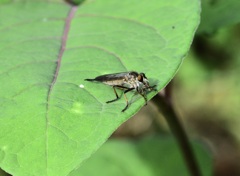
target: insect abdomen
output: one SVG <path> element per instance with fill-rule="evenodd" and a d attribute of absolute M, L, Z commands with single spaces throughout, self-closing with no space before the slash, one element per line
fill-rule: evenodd
<path fill-rule="evenodd" d="M 124 83 L 124 81 L 122 80 L 105 80 L 107 81 L 102 81 L 102 83 L 113 86 L 116 85 L 123 85 Z"/>

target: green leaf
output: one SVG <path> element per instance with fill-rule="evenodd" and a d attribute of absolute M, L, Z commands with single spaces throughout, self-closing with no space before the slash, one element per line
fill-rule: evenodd
<path fill-rule="evenodd" d="M 77 170 L 73 171 L 69 176 L 96 176 L 100 175 L 109 176 L 115 175 L 116 176 L 128 175 L 133 176 L 174 176 L 179 175 L 186 176 L 190 175 L 185 165 L 185 162 L 177 145 L 172 139 L 166 137 L 160 136 L 158 137 L 147 138 L 137 142 L 135 142 L 124 140 L 110 140 L 105 143 L 94 155 Z M 198 160 L 203 176 L 210 176 L 212 172 L 212 160 L 208 152 L 200 145 L 194 142 L 194 151 L 197 156 Z"/>
<path fill-rule="evenodd" d="M 168 2 L 155 0 L 149 1 L 126 0 L 120 1 L 105 0 L 99 1 L 86 1 L 80 6 L 72 6 L 63 2 L 35 2 L 24 0 L 0 5 L 0 80 L 1 84 L 0 95 L 0 167 L 14 175 L 66 175 L 76 168 L 104 143 L 114 130 L 121 124 L 137 112 L 144 104 L 144 100 L 140 97 L 129 94 L 128 96 L 132 103 L 125 113 L 120 112 L 126 104 L 124 98 L 111 104 L 105 104 L 109 100 L 115 98 L 112 88 L 105 85 L 83 81 L 86 78 L 92 78 L 102 74 L 133 70 L 146 73 L 150 80 L 150 85 L 157 84 L 157 90 L 162 89 L 173 77 L 180 65 L 190 46 L 194 33 L 199 22 L 199 0 L 175 0 Z M 148 94 L 149 99 L 158 92 L 152 92 Z"/>
<path fill-rule="evenodd" d="M 236 24 L 240 22 L 240 16 L 239 12 L 240 6 L 240 1 L 238 0 L 202 0 L 202 7 L 201 22 L 199 26 L 198 33 L 206 33 L 210 34 L 214 32 L 220 28 Z"/>

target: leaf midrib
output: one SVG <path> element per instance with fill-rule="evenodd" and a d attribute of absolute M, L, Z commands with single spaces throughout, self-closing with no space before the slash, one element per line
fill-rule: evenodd
<path fill-rule="evenodd" d="M 71 6 L 71 7 L 65 20 L 65 24 L 62 37 L 61 44 L 59 52 L 57 59 L 57 62 L 55 71 L 52 82 L 51 82 L 48 93 L 47 97 L 46 112 L 46 135 L 45 133 L 46 141 L 45 146 L 46 164 L 46 175 L 48 175 L 48 138 L 48 127 L 50 123 L 49 122 L 49 110 L 50 106 L 49 101 L 50 103 L 51 94 L 53 90 L 53 88 L 57 80 L 59 72 L 61 65 L 62 57 L 65 50 L 67 40 L 70 28 L 70 25 L 73 18 L 77 10 L 77 6 Z"/>

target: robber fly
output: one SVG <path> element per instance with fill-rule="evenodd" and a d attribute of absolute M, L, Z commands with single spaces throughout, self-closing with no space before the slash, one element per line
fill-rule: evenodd
<path fill-rule="evenodd" d="M 120 98 L 117 93 L 116 88 L 124 90 L 124 96 L 126 101 L 126 105 L 124 109 L 121 111 L 123 112 L 127 109 L 129 105 L 128 100 L 126 96 L 126 93 L 131 91 L 134 90 L 143 97 L 145 101 L 145 106 L 147 103 L 146 93 L 149 91 L 156 90 L 155 87 L 157 85 L 151 86 L 150 87 L 149 82 L 147 78 L 144 73 L 140 73 L 133 71 L 129 71 L 131 72 L 124 72 L 111 74 L 101 75 L 93 79 L 84 79 L 87 81 L 94 81 L 103 83 L 113 87 L 114 92 L 116 96 L 116 98 L 112 100 L 106 102 L 106 103 L 110 103 L 115 101 L 119 99 Z"/>

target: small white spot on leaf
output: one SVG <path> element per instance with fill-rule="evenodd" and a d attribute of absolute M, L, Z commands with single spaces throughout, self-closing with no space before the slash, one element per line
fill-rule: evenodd
<path fill-rule="evenodd" d="M 82 84 L 79 85 L 80 88 L 84 88 L 84 85 Z"/>

